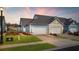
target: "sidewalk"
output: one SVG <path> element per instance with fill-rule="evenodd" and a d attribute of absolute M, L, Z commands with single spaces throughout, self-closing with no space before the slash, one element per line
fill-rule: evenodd
<path fill-rule="evenodd" d="M 37 42 L 25 43 L 13 44 L 6 45 L 2 45 L 1 44 L 0 49 L 7 48 L 15 47 L 27 45 L 35 45 L 36 44 L 47 43 L 43 41 L 39 42 Z"/>

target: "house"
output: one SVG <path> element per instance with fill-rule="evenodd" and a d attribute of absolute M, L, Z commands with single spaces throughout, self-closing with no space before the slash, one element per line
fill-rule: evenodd
<path fill-rule="evenodd" d="M 25 18 L 20 18 L 20 23 L 21 29 L 20 27 L 21 31 L 22 32 L 30 32 L 30 23 L 31 23 L 33 19 Z"/>
<path fill-rule="evenodd" d="M 72 19 L 71 18 L 67 19 L 68 18 L 59 17 L 55 16 L 53 21 L 49 24 L 49 33 L 50 33 L 54 34 L 52 33 L 60 34 L 68 32 L 69 28 L 68 27 L 72 21 Z"/>
<path fill-rule="evenodd" d="M 16 24 L 11 24 L 10 23 L 6 24 L 7 26 L 7 31 L 10 32 L 20 32 L 20 25 Z"/>
<path fill-rule="evenodd" d="M 33 34 L 48 34 L 48 25 L 52 20 L 49 19 L 53 17 L 41 15 L 35 15 L 33 19 L 23 18 L 20 19 L 21 31 L 22 32 L 31 32 Z"/>
<path fill-rule="evenodd" d="M 61 17 L 54 16 L 53 18 L 53 16 L 39 15 L 36 14 L 36 16 L 35 14 L 33 19 L 21 18 L 20 23 L 21 27 L 21 31 L 24 32 L 31 32 L 33 34 L 51 34 L 49 33 L 56 34 L 60 34 L 64 33 L 68 31 L 68 27 L 72 21 L 72 19 L 68 19 Z"/>
<path fill-rule="evenodd" d="M 73 20 L 71 24 L 69 26 L 69 32 L 74 33 L 74 32 L 78 32 L 79 26 L 78 28 L 77 22 Z"/>
<path fill-rule="evenodd" d="M 54 17 L 49 16 L 39 15 L 35 15 L 31 24 L 31 26 L 30 24 L 32 34 L 49 34 L 49 31 L 48 26 L 52 21 L 51 17 L 52 18 Z"/>
<path fill-rule="evenodd" d="M 2 17 L 3 21 L 3 32 L 7 31 L 6 30 L 6 28 L 5 17 L 4 16 Z M 1 31 L 1 15 L 0 17 L 0 33 Z"/>

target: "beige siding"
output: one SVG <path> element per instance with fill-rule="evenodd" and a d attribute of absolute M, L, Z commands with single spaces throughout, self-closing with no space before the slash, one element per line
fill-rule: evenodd
<path fill-rule="evenodd" d="M 49 24 L 49 35 L 51 33 L 51 29 L 54 28 L 60 28 L 61 30 L 61 34 L 63 31 L 63 25 L 61 24 L 56 20 L 55 20 Z"/>

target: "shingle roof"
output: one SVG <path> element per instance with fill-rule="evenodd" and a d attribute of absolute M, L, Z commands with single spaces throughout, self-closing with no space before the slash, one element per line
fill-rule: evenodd
<path fill-rule="evenodd" d="M 54 21 L 56 17 L 57 19 L 58 17 L 58 21 L 63 25 L 70 25 L 70 22 L 71 24 L 73 20 L 71 18 L 69 19 L 61 17 L 53 16 L 40 15 L 35 15 L 33 19 L 34 19 L 32 23 L 33 24 L 38 24 L 43 25 L 41 24 L 45 25 L 50 23 Z"/>
<path fill-rule="evenodd" d="M 58 19 L 62 25 L 70 25 L 73 21 L 71 18 L 69 19 L 61 17 L 58 17 Z"/>
<path fill-rule="evenodd" d="M 54 21 L 56 18 L 63 26 L 66 25 L 70 25 L 73 21 L 71 18 L 69 19 L 61 17 L 53 16 L 41 15 L 39 15 L 35 14 L 33 19 L 23 18 L 21 18 L 20 22 L 22 22 L 22 25 L 25 26 L 30 24 L 39 25 L 47 25 Z"/>
<path fill-rule="evenodd" d="M 53 19 L 50 18 L 55 18 L 51 16 L 41 15 L 35 15 L 33 19 L 32 25 L 33 24 L 42 25 L 46 25 L 50 23 L 50 21 L 51 23 Z"/>
<path fill-rule="evenodd" d="M 22 26 L 26 26 L 30 24 L 33 19 L 27 18 L 21 18 L 20 21 L 20 23 Z"/>

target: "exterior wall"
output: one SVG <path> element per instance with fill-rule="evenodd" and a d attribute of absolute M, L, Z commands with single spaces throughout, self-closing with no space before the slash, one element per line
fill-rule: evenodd
<path fill-rule="evenodd" d="M 69 27 L 69 31 L 73 33 L 73 32 L 77 32 L 78 31 L 78 27 L 74 22 L 72 23 L 71 23 Z"/>
<path fill-rule="evenodd" d="M 68 29 L 69 25 L 64 25 L 63 33 L 65 33 L 69 31 L 69 27 Z"/>
<path fill-rule="evenodd" d="M 51 32 L 51 30 L 54 31 L 51 29 L 55 28 L 59 28 L 61 30 L 60 34 L 63 33 L 63 25 L 61 24 L 56 20 L 55 20 L 49 24 L 49 35 Z M 57 31 L 58 29 L 55 30 Z M 55 33 L 58 34 L 60 33 Z"/>
<path fill-rule="evenodd" d="M 20 32 L 21 31 L 20 27 L 17 27 L 17 31 Z"/>
<path fill-rule="evenodd" d="M 30 32 L 33 34 L 48 34 L 48 26 L 46 25 L 30 25 Z"/>
<path fill-rule="evenodd" d="M 21 32 L 29 32 L 30 30 L 29 31 L 29 26 L 21 26 Z"/>

